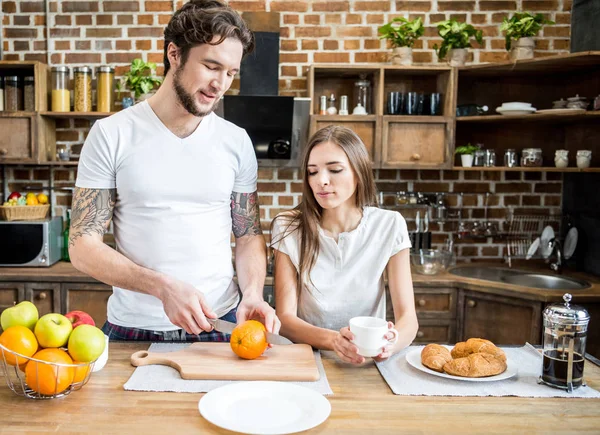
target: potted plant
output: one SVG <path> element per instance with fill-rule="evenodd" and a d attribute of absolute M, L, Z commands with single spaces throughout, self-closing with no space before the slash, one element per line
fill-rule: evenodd
<path fill-rule="evenodd" d="M 474 152 L 480 149 L 480 147 L 469 143 L 466 145 L 460 146 L 455 149 L 455 154 L 460 155 L 461 159 L 461 163 L 463 167 L 472 167 L 473 163 L 473 156 Z"/>
<path fill-rule="evenodd" d="M 162 79 L 152 75 L 156 68 L 156 64 L 151 62 L 146 62 L 138 58 L 132 61 L 129 71 L 125 73 L 117 83 L 117 89 L 120 95 L 122 88 L 130 89 L 136 101 L 141 101 L 143 96 L 145 96 L 162 83 Z M 130 97 L 124 97 L 122 103 L 124 108 L 131 106 L 133 102 Z"/>
<path fill-rule="evenodd" d="M 534 49 L 535 43 L 533 39 L 539 32 L 544 25 L 549 24 L 556 24 L 552 21 L 548 20 L 540 13 L 533 15 L 527 12 L 522 13 L 515 13 L 511 18 L 505 17 L 501 26 L 501 31 L 505 31 L 505 42 L 506 50 L 510 52 L 511 60 L 524 59 L 530 59 L 534 57 Z M 513 39 L 517 40 L 513 46 L 512 43 Z"/>
<path fill-rule="evenodd" d="M 449 52 L 450 58 L 449 62 L 451 66 L 460 66 L 465 65 L 467 53 L 467 48 L 472 47 L 470 40 L 473 36 L 478 43 L 482 44 L 482 31 L 477 29 L 469 24 L 459 22 L 453 19 L 448 20 L 435 23 L 438 29 L 438 34 L 443 40 L 438 50 L 437 44 L 433 46 L 438 55 L 438 59 L 444 59 Z"/>
<path fill-rule="evenodd" d="M 412 47 L 415 41 L 424 34 L 424 27 L 421 17 L 411 21 L 403 17 L 397 17 L 390 22 L 378 28 L 380 39 L 386 39 L 390 41 L 393 47 L 392 63 L 402 65 L 412 65 Z"/>

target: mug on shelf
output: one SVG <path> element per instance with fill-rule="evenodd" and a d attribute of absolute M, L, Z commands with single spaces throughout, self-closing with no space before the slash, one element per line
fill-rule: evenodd
<path fill-rule="evenodd" d="M 566 168 L 568 165 L 568 155 L 569 151 L 567 150 L 556 150 L 555 152 L 555 156 L 554 160 L 556 168 Z"/>
<path fill-rule="evenodd" d="M 592 151 L 588 150 L 578 150 L 576 156 L 577 167 L 581 169 L 589 168 L 591 160 L 592 152 Z"/>
<path fill-rule="evenodd" d="M 388 321 L 375 317 L 363 316 L 350 319 L 349 328 L 354 336 L 353 344 L 357 345 L 359 354 L 366 357 L 374 357 L 382 353 L 382 348 L 389 344 L 393 344 L 397 342 L 398 338 L 398 331 L 392 328 L 388 328 Z M 388 332 L 392 332 L 393 338 L 388 340 L 384 337 Z"/>

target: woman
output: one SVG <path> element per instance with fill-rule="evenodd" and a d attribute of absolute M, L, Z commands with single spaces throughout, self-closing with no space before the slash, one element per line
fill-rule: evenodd
<path fill-rule="evenodd" d="M 398 342 L 383 348 L 375 359 L 380 362 L 412 343 L 418 329 L 409 259 L 410 242 L 405 221 L 399 213 L 375 208 L 375 187 L 369 155 L 360 138 L 350 129 L 332 125 L 316 132 L 307 145 L 302 164 L 303 202 L 293 210 L 280 214 L 273 220 L 271 245 L 275 253 L 275 278 L 276 312 L 282 324 L 280 333 L 296 342 L 308 343 L 319 349 L 334 350 L 343 361 L 355 364 L 364 364 L 365 358 L 357 353 L 359 349 L 350 341 L 354 338 L 348 327 L 349 319 L 358 316 L 373 316 L 385 319 L 385 292 L 383 274 L 387 269 L 388 283 L 396 323 L 389 322 L 388 327 L 399 331 Z M 392 338 L 392 332 L 388 332 L 385 338 Z"/>

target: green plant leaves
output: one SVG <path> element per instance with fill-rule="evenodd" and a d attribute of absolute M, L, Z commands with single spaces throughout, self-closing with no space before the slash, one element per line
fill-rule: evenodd
<path fill-rule="evenodd" d="M 449 49 L 460 48 L 468 48 L 472 47 L 470 40 L 474 37 L 478 43 L 482 44 L 483 38 L 482 30 L 478 30 L 470 24 L 465 23 L 461 23 L 453 19 L 442 21 L 434 24 L 437 26 L 439 35 L 443 40 L 438 49 L 437 43 L 434 47 L 440 59 L 443 59 L 446 55 Z"/>
<path fill-rule="evenodd" d="M 410 21 L 403 17 L 397 17 L 390 22 L 378 28 L 379 36 L 380 39 L 389 39 L 394 47 L 412 47 L 415 41 L 424 34 L 424 28 L 423 23 L 420 17 L 414 20 Z"/>
<path fill-rule="evenodd" d="M 455 149 L 455 154 L 457 155 L 468 154 L 472 154 L 476 151 L 480 149 L 480 147 L 475 145 L 471 145 L 469 142 L 467 145 L 460 146 Z"/>
<path fill-rule="evenodd" d="M 137 58 L 132 61 L 129 71 L 122 76 L 123 84 L 121 82 L 117 82 L 117 90 L 120 92 L 123 85 L 134 93 L 136 99 L 145 94 L 151 91 L 162 83 L 162 79 L 151 75 L 156 68 L 156 64 L 152 62 L 145 62 L 141 59 Z"/>
<path fill-rule="evenodd" d="M 527 11 L 522 13 L 515 13 L 511 18 L 505 17 L 501 25 L 500 30 L 505 32 L 505 42 L 506 50 L 510 50 L 512 39 L 517 39 L 525 37 L 532 37 L 536 36 L 544 25 L 551 25 L 556 23 L 545 19 L 543 15 L 540 13 L 533 15 Z"/>

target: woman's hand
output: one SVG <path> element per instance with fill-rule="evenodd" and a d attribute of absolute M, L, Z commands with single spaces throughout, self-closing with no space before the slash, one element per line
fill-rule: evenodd
<path fill-rule="evenodd" d="M 380 362 L 386 360 L 390 357 L 397 352 L 396 348 L 393 342 L 383 347 L 382 351 L 380 354 L 373 358 L 376 362 Z M 385 334 L 385 340 L 393 340 L 395 333 L 390 331 Z M 388 329 L 393 329 L 395 326 L 393 322 L 388 322 Z"/>
<path fill-rule="evenodd" d="M 350 341 L 354 339 L 354 335 L 350 332 L 349 327 L 343 327 L 335 336 L 333 340 L 332 347 L 340 359 L 345 362 L 358 365 L 365 363 L 365 358 L 357 353 L 359 348 Z"/>

